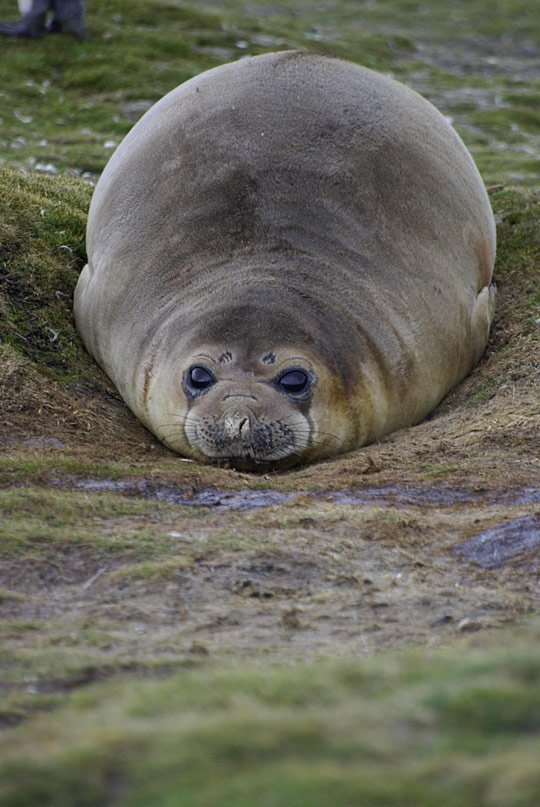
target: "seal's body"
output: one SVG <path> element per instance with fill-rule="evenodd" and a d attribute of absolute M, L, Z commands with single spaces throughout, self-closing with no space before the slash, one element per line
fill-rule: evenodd
<path fill-rule="evenodd" d="M 133 412 L 168 446 L 183 455 L 245 467 L 281 467 L 330 456 L 368 443 L 390 431 L 419 422 L 478 361 L 488 338 L 494 296 L 490 288 L 495 249 L 494 221 L 483 183 L 466 148 L 444 117 L 428 102 L 404 85 L 353 64 L 304 53 L 282 52 L 242 60 L 205 72 L 168 94 L 139 121 L 114 154 L 97 185 L 89 213 L 87 241 L 89 263 L 81 275 L 75 294 L 76 321 L 86 346 L 115 383 Z"/>

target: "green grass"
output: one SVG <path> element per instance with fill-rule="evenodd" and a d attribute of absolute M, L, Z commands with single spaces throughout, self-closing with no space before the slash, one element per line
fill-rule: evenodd
<path fill-rule="evenodd" d="M 290 668 L 213 668 L 210 662 L 161 682 L 117 680 L 87 687 L 67 697 L 65 705 L 54 714 L 42 715 L 13 731 L 4 745 L 0 763 L 0 804 L 12 807 L 118 804 L 123 807 L 203 805 L 246 807 L 253 804 L 300 805 L 340 805 L 355 804 L 421 807 L 455 806 L 532 807 L 540 800 L 539 735 L 540 722 L 538 624 L 533 622 L 517 641 L 503 634 L 482 650 L 463 646 L 461 652 L 412 651 L 383 655 L 368 661 L 327 662 Z"/>
<path fill-rule="evenodd" d="M 213 41 L 220 24 L 214 14 L 185 9 L 174 3 L 150 2 L 146 3 L 102 2 L 93 2 L 89 23 L 92 39 L 87 42 L 79 42 L 64 36 L 47 37 L 39 42 L 2 39 L 3 56 L 0 66 L 0 84 L 4 91 L 0 97 L 0 116 L 3 120 L 0 148 L 6 158 L 20 165 L 52 164 L 59 170 L 71 169 L 79 173 L 97 174 L 101 171 L 111 151 L 104 145 L 111 140 L 118 140 L 131 127 L 121 105 L 133 99 L 155 101 L 166 91 L 190 77 L 201 68 L 202 57 L 191 59 L 192 50 L 200 40 Z M 4 19 L 13 13 L 13 4 L 4 0 L 0 5 L 0 13 Z"/>
<path fill-rule="evenodd" d="M 278 0 L 269 7 L 266 0 L 254 0 L 246 9 L 236 0 L 190 4 L 152 0 L 137 2 L 95 0 L 87 10 L 91 40 L 82 43 L 66 36 L 50 36 L 36 42 L 2 38 L 3 55 L 0 64 L 0 159 L 18 166 L 97 177 L 111 152 L 145 107 L 193 75 L 215 65 L 251 54 L 301 47 L 356 61 L 372 68 L 390 72 L 417 87 L 453 118 L 484 169 L 486 182 L 509 181 L 530 185 L 538 182 L 538 163 L 519 150 L 506 154 L 507 146 L 517 143 L 537 150 L 539 116 L 534 100 L 540 90 L 533 49 L 540 45 L 540 6 L 523 0 L 500 0 L 495 5 L 484 0 L 447 2 L 434 0 L 427 6 L 412 0 L 361 3 L 350 0 L 324 5 L 304 0 L 293 5 L 287 0 Z M 481 92 L 489 92 L 503 100 L 502 108 L 483 110 Z M 14 16 L 13 0 L 0 0 L 0 19 Z M 464 87 L 475 89 L 465 105 L 449 91 Z M 482 160 L 483 151 L 497 145 L 501 150 L 496 161 Z"/>
<path fill-rule="evenodd" d="M 85 260 L 85 240 L 86 213 L 92 189 L 78 178 L 55 179 L 34 174 L 26 175 L 0 168 L 0 208 L 2 212 L 0 223 L 0 307 L 4 315 L 0 320 L 0 349 L 7 356 L 11 347 L 29 361 L 38 359 L 42 370 L 52 377 L 62 377 L 85 361 L 72 325 L 72 290 Z M 88 359 L 86 366 L 92 374 L 92 365 Z"/>
<path fill-rule="evenodd" d="M 205 513 L 199 508 L 182 507 L 181 512 L 175 506 L 160 502 L 104 493 L 27 488 L 12 488 L 0 491 L 0 543 L 4 558 L 24 557 L 26 561 L 33 559 L 56 559 L 61 563 L 62 557 L 73 551 L 91 553 L 96 556 L 105 551 L 111 561 L 117 556 L 137 562 L 159 557 L 164 563 L 166 556 L 173 555 L 171 563 L 180 566 L 188 564 L 192 549 L 167 535 L 167 524 L 178 522 L 186 532 L 186 536 L 197 531 L 200 518 Z M 149 575 L 155 574 L 150 566 Z"/>
<path fill-rule="evenodd" d="M 496 281 L 502 285 L 504 290 L 510 291 L 512 286 L 522 286 L 524 293 L 520 300 L 514 300 L 510 314 L 518 321 L 524 322 L 528 333 L 539 338 L 536 322 L 539 315 L 540 297 L 540 286 L 538 280 L 538 267 L 540 263 L 540 232 L 538 228 L 538 220 L 540 197 L 538 193 L 519 194 L 513 191 L 508 190 L 495 194 L 492 199 L 493 208 L 500 221 L 498 228 L 497 265 L 502 271 L 496 272 Z"/>

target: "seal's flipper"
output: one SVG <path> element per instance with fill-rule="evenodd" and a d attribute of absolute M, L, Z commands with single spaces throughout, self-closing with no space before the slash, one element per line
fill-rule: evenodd
<path fill-rule="evenodd" d="M 496 283 L 492 283 L 488 286 L 485 286 L 478 294 L 473 309 L 471 317 L 471 327 L 473 338 L 476 339 L 478 359 L 480 357 L 486 345 L 491 324 L 493 319 L 495 308 L 496 290 Z"/>

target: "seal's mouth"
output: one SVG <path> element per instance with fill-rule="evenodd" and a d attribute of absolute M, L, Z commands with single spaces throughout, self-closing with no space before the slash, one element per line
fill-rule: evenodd
<path fill-rule="evenodd" d="M 257 416 L 249 409 L 239 408 L 216 417 L 202 408 L 203 400 L 199 407 L 200 411 L 192 411 L 186 420 L 185 433 L 189 445 L 197 459 L 219 466 L 252 473 L 260 473 L 285 470 L 300 463 L 310 443 L 310 426 L 303 414 L 286 408 L 283 417 L 268 419 L 263 415 Z M 277 402 L 283 407 L 282 402 Z"/>
<path fill-rule="evenodd" d="M 262 460 L 247 456 L 211 457 L 206 458 L 214 465 L 223 468 L 230 468 L 239 471 L 253 473 L 265 473 L 285 470 L 300 462 L 299 458 L 293 455 L 274 460 Z"/>

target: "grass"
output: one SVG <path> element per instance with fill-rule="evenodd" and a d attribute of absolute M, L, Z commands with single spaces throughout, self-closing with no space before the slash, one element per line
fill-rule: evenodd
<path fill-rule="evenodd" d="M 292 6 L 288 0 L 277 0 L 270 8 L 264 0 L 256 0 L 240 13 L 238 0 L 217 3 L 135 2 L 95 0 L 88 12 L 88 27 L 93 37 L 86 43 L 55 35 L 36 42 L 4 39 L 0 76 L 1 160 L 19 167 L 97 178 L 112 150 L 145 107 L 194 74 L 225 61 L 278 49 L 305 48 L 352 60 L 393 74 L 417 87 L 453 118 L 485 173 L 488 183 L 511 180 L 528 186 L 537 183 L 538 161 L 529 157 L 538 147 L 540 114 L 533 98 L 540 92 L 540 82 L 534 67 L 534 50 L 540 44 L 540 13 L 537 4 L 516 0 L 501 0 L 495 6 L 483 0 L 453 2 L 451 8 L 442 0 L 435 0 L 425 7 L 413 0 L 388 0 L 370 4 L 341 0 L 326 7 L 306 1 Z M 0 0 L 0 19 L 13 16 L 12 0 Z M 469 90 L 466 109 L 455 91 L 465 84 Z M 489 93 L 500 108 L 483 109 L 485 93 Z M 483 159 L 498 148 L 498 160 Z"/>
<path fill-rule="evenodd" d="M 62 377 L 68 371 L 75 372 L 74 364 L 80 365 L 81 353 L 73 332 L 71 309 L 72 290 L 85 260 L 85 231 L 86 213 L 91 193 L 90 187 L 79 180 L 65 177 L 54 182 L 49 176 L 25 175 L 3 169 L 0 184 L 0 204 L 2 211 L 2 222 L 0 226 L 0 264 L 3 269 L 0 281 L 0 306 L 4 314 L 0 322 L 3 355 L 16 361 L 16 354 L 10 352 L 10 347 L 21 353 L 21 361 L 37 359 L 49 377 Z"/>
<path fill-rule="evenodd" d="M 4 746 L 0 764 L 0 804 L 21 807 L 29 805 L 101 805 L 109 802 L 127 807 L 192 805 L 307 804 L 348 804 L 476 807 L 480 804 L 532 807 L 540 796 L 538 729 L 540 725 L 538 622 L 532 622 L 517 636 L 499 635 L 496 650 L 484 641 L 477 649 L 462 643 L 462 655 L 446 651 L 414 651 L 382 655 L 368 662 L 348 661 L 267 669 L 230 667 L 215 669 L 209 661 L 160 683 L 134 680 L 92 684 L 66 697 L 66 705 L 55 713 L 45 715 L 12 732 Z"/>

